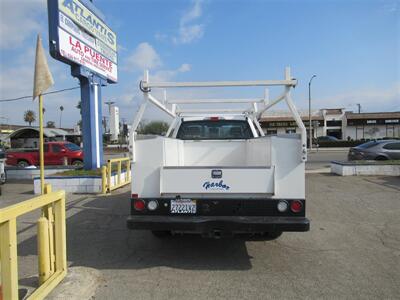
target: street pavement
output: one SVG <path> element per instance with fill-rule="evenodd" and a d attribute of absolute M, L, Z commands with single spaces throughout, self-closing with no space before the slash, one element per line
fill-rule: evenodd
<path fill-rule="evenodd" d="M 347 159 L 348 149 L 343 148 L 343 149 L 338 150 L 332 149 L 315 150 L 309 151 L 308 156 L 308 158 L 306 164 L 306 170 L 316 170 L 330 167 L 330 162 L 335 160 L 340 161 L 347 161 Z"/>
<path fill-rule="evenodd" d="M 96 277 L 97 288 L 92 299 L 291 299 L 297 298 L 326 299 L 398 299 L 400 282 L 400 177 L 343 177 L 327 174 L 310 174 L 306 176 L 307 204 L 307 214 L 311 221 L 311 231 L 304 233 L 285 233 L 276 241 L 256 241 L 241 239 L 229 239 L 213 240 L 192 236 L 174 237 L 159 239 L 144 231 L 130 231 L 124 226 L 129 209 L 129 187 L 120 189 L 110 196 L 67 195 L 67 227 L 68 261 L 72 271 L 77 267 L 98 270 L 100 279 Z M 34 287 L 37 282 L 37 268 L 35 228 L 36 213 L 20 218 L 18 224 L 20 284 L 24 287 Z M 3 187 L 5 192 L 0 198 L 0 203 L 15 202 L 11 198 L 17 201 L 31 197 L 32 186 L 28 183 L 10 182 Z M 78 289 L 85 289 L 84 285 L 78 285 Z"/>

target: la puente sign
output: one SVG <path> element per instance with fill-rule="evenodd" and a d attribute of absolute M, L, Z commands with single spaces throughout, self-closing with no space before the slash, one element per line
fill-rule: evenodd
<path fill-rule="evenodd" d="M 102 164 L 103 150 L 102 135 L 102 112 L 101 87 L 111 83 L 116 83 L 118 78 L 117 65 L 117 36 L 108 26 L 102 13 L 89 0 L 48 0 L 49 36 L 49 49 L 52 57 L 67 64 L 71 65 L 71 74 L 79 79 L 81 88 L 82 131 L 83 135 L 84 163 L 85 170 L 99 168 Z"/>

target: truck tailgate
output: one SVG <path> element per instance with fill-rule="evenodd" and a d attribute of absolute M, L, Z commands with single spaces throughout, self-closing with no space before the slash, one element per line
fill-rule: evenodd
<path fill-rule="evenodd" d="M 175 167 L 170 166 L 168 167 L 162 167 L 160 171 L 160 194 L 241 194 L 245 193 L 254 194 L 274 194 L 274 168 L 268 167 L 183 167 L 179 166 Z"/>

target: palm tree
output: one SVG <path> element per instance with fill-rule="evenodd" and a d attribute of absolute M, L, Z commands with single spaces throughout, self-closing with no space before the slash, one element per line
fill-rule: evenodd
<path fill-rule="evenodd" d="M 31 110 L 27 110 L 26 112 L 25 110 L 24 117 L 24 121 L 30 124 L 28 125 L 31 126 L 31 122 L 32 123 L 36 121 L 36 116 L 35 112 Z"/>
<path fill-rule="evenodd" d="M 76 104 L 76 108 L 80 111 L 80 115 L 82 112 L 82 103 L 80 100 L 77 105 Z"/>
<path fill-rule="evenodd" d="M 62 125 L 61 121 L 62 123 L 62 113 L 64 109 L 64 107 L 62 106 L 59 107 L 60 111 L 60 121 L 59 128 L 61 128 L 61 123 Z"/>
<path fill-rule="evenodd" d="M 81 117 L 79 121 L 77 123 L 78 127 L 79 125 L 79 130 L 82 130 L 82 102 L 81 99 L 75 107 L 80 111 L 80 117 Z"/>
<path fill-rule="evenodd" d="M 49 128 L 55 128 L 55 122 L 53 121 L 47 121 L 46 127 Z"/>

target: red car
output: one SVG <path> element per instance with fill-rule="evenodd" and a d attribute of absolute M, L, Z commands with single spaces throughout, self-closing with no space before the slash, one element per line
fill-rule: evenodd
<path fill-rule="evenodd" d="M 62 142 L 59 141 L 55 142 L 48 142 L 44 144 L 44 155 L 45 165 L 63 165 L 66 159 L 69 165 L 79 166 L 83 165 L 83 154 L 82 149 L 78 146 L 72 143 L 68 142 Z M 36 149 L 32 150 L 12 151 L 7 151 L 6 156 L 6 165 L 12 165 L 22 167 L 26 167 L 32 165 L 39 165 L 39 151 Z"/>

